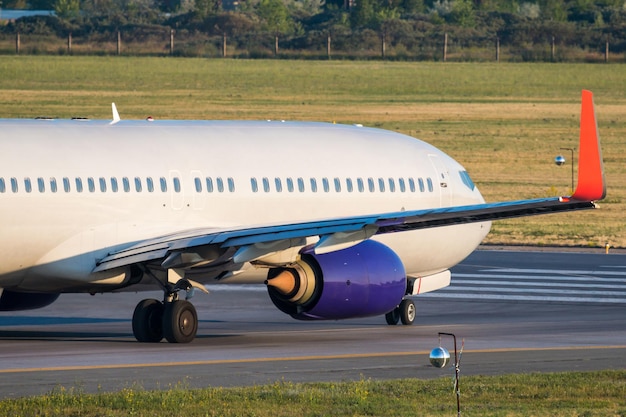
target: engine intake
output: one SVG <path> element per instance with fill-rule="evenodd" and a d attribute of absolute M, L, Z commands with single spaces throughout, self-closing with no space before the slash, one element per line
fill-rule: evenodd
<path fill-rule="evenodd" d="M 399 305 L 406 291 L 406 276 L 403 264 L 395 252 L 381 243 L 371 240 L 367 240 L 357 245 L 340 251 L 316 255 L 310 247 L 302 251 L 300 260 L 293 264 L 269 270 L 267 282 L 269 296 L 275 305 L 282 311 L 299 320 L 328 320 L 375 316 L 385 314 Z"/>

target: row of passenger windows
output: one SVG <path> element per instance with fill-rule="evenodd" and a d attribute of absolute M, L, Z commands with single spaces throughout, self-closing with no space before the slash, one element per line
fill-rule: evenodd
<path fill-rule="evenodd" d="M 356 178 L 356 180 L 349 178 L 341 179 L 335 177 L 332 181 L 332 189 L 336 192 L 342 192 L 343 189 L 348 192 L 352 192 L 356 190 L 361 193 L 366 191 L 373 192 L 397 192 L 416 192 L 418 188 L 421 193 L 427 190 L 432 193 L 434 189 L 432 179 L 428 178 L 424 181 L 421 177 L 416 180 L 412 178 L 405 179 L 403 178 L 393 179 L 375 178 Z M 271 191 L 282 192 L 284 188 L 289 192 L 299 191 L 300 192 L 305 192 L 307 188 L 312 192 L 318 192 L 318 188 L 326 192 L 331 192 L 331 181 L 327 178 L 322 178 L 320 185 L 317 178 L 309 178 L 308 181 L 303 178 L 294 179 L 290 178 L 283 179 L 279 178 L 274 178 L 272 182 L 268 177 L 264 177 L 259 181 L 255 178 L 251 178 L 251 187 L 253 192 L 258 192 L 261 190 L 266 193 Z"/>
<path fill-rule="evenodd" d="M 127 193 L 133 190 L 137 192 L 141 192 L 145 190 L 151 192 L 155 192 L 155 180 L 150 177 L 144 179 L 137 177 L 130 179 L 126 177 L 121 178 L 121 181 L 114 177 L 107 179 L 103 177 L 97 178 L 89 177 L 85 181 L 79 177 L 72 179 L 65 177 L 59 183 L 56 178 L 51 178 L 47 181 L 40 177 L 33 181 L 29 178 L 24 178 L 21 183 L 17 178 L 13 177 L 6 182 L 4 178 L 0 178 L 0 193 L 4 193 L 9 189 L 14 193 L 18 193 L 22 185 L 25 192 L 30 193 L 35 189 L 41 193 L 48 191 L 56 193 L 61 186 L 63 191 L 69 192 L 73 189 L 77 192 L 81 193 L 86 190 L 93 193 L 97 190 L 104 192 L 110 191 L 115 192 L 122 190 Z M 164 177 L 158 178 L 158 186 L 161 192 L 168 192 L 168 180 Z M 179 178 L 175 177 L 170 180 L 174 191 L 177 193 L 181 192 L 181 182 Z"/>
<path fill-rule="evenodd" d="M 41 177 L 34 180 L 25 177 L 22 182 L 14 177 L 7 181 L 0 177 L 0 193 L 4 193 L 8 190 L 14 193 L 19 192 L 22 186 L 25 192 L 30 193 L 35 189 L 41 193 L 48 191 L 55 193 L 61 189 L 65 192 L 75 191 L 80 193 L 87 191 L 92 193 L 97 191 L 104 192 L 110 191 L 115 193 L 119 191 L 152 192 L 156 189 L 166 193 L 171 185 L 174 192 L 181 193 L 181 181 L 177 176 L 168 181 L 166 177 L 161 177 L 156 180 L 150 177 L 144 178 L 137 177 L 133 178 L 123 177 L 119 180 L 115 177 L 108 178 L 101 177 L 97 178 L 89 177 L 84 180 L 79 177 L 72 179 L 65 177 L 58 183 L 56 178 L 45 179 Z M 433 182 L 430 178 L 422 179 L 366 178 L 347 179 L 333 178 L 332 183 L 332 189 L 336 192 L 348 191 L 371 192 L 418 192 L 433 192 Z M 327 192 L 331 192 L 331 181 L 327 178 L 321 178 L 318 184 L 318 179 L 290 178 L 281 179 L 277 177 L 272 180 L 266 177 L 259 179 L 252 177 L 250 181 L 251 189 L 255 193 L 260 191 L 267 192 L 304 192 L 308 190 L 315 193 L 318 189 Z M 204 178 L 194 177 L 195 192 L 221 193 L 226 192 L 235 193 L 235 182 L 233 178 L 209 177 Z"/>

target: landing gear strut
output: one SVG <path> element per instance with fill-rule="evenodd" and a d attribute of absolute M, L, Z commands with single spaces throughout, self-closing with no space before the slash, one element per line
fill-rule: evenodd
<path fill-rule="evenodd" d="M 414 323 L 416 316 L 416 308 L 413 300 L 409 299 L 403 299 L 399 306 L 385 315 L 386 322 L 390 325 L 396 325 L 400 320 L 403 325 L 411 325 Z"/>
<path fill-rule="evenodd" d="M 150 271 L 146 270 L 148 274 L 158 281 L 164 291 L 164 302 L 153 299 L 145 299 L 138 303 L 133 313 L 132 324 L 133 333 L 138 342 L 153 343 L 158 343 L 164 338 L 171 343 L 190 343 L 195 337 L 198 326 L 197 312 L 193 304 L 186 300 L 179 300 L 178 295 L 181 290 L 187 291 L 188 295 L 194 290 L 188 280 L 182 279 L 172 286 L 168 283 L 164 284 L 155 277 Z"/>

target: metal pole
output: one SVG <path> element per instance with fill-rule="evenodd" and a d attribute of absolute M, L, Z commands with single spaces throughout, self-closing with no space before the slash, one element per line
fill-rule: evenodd
<path fill-rule="evenodd" d="M 573 193 L 574 189 L 574 167 L 575 163 L 574 156 L 574 148 L 559 148 L 562 150 L 569 150 L 571 153 L 571 193 Z"/>
<path fill-rule="evenodd" d="M 453 334 L 440 332 L 438 334 L 440 338 L 443 335 L 452 336 L 454 341 L 455 363 L 454 362 L 455 368 L 455 386 L 457 402 L 457 416 L 459 417 L 461 416 L 460 403 L 460 399 L 459 376 L 459 360 L 457 351 L 457 347 L 456 336 Z"/>

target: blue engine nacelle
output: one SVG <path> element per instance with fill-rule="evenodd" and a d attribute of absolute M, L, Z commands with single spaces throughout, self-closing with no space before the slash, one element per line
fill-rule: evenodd
<path fill-rule="evenodd" d="M 303 250 L 299 261 L 284 267 L 270 269 L 267 282 L 270 298 L 279 309 L 297 319 L 304 320 L 331 320 L 381 315 L 389 312 L 399 305 L 405 294 L 407 282 L 403 264 L 395 252 L 381 243 L 371 240 L 367 240 L 357 245 L 343 250 L 320 255 L 315 255 L 310 247 Z"/>
<path fill-rule="evenodd" d="M 0 296 L 0 311 L 9 311 L 28 310 L 41 308 L 49 305 L 55 301 L 59 297 L 59 293 L 30 293 L 18 292 L 7 290 L 3 290 Z"/>

